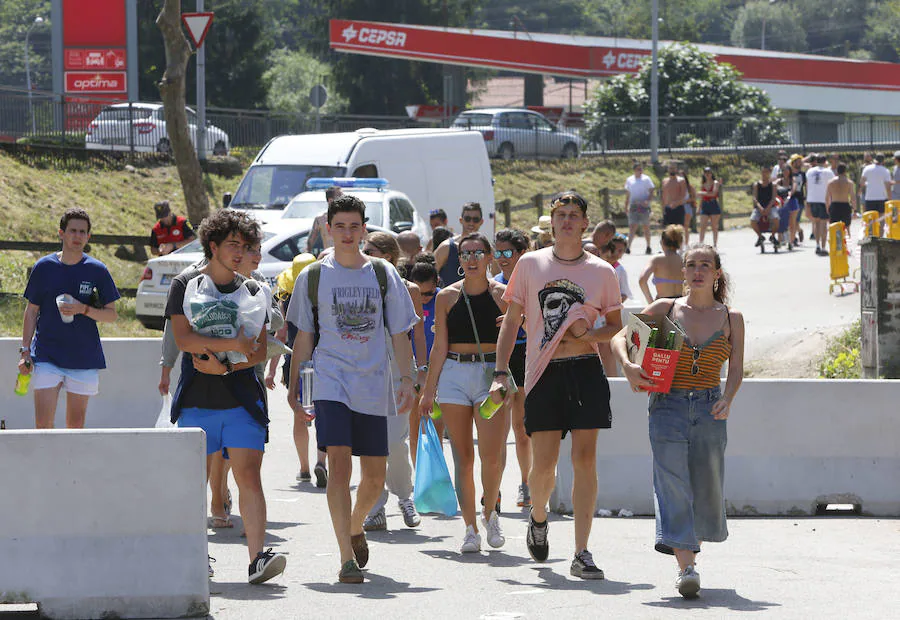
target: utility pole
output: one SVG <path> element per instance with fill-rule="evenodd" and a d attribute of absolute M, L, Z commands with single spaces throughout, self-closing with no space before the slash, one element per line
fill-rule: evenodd
<path fill-rule="evenodd" d="M 26 86 L 27 92 L 29 113 L 31 121 L 31 130 L 32 134 L 36 134 L 36 126 L 32 100 L 33 96 L 29 57 L 29 40 L 31 32 L 35 27 L 43 23 L 43 18 L 37 15 L 26 31 L 25 40 L 24 56 L 26 77 Z"/>
<path fill-rule="evenodd" d="M 205 55 L 206 45 L 200 45 L 196 52 L 197 56 L 196 79 L 197 117 L 196 138 L 198 157 L 200 161 L 206 161 L 206 105 L 205 72 Z M 196 0 L 196 12 L 200 13 L 204 12 L 204 0 Z"/>
<path fill-rule="evenodd" d="M 651 21 L 652 39 L 651 72 L 650 115 L 650 139 L 651 163 L 655 165 L 658 161 L 659 133 L 659 99 L 658 76 L 658 50 L 659 28 L 659 15 L 658 0 L 652 0 Z"/>

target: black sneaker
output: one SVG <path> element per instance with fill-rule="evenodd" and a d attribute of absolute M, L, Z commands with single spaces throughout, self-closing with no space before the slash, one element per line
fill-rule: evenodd
<path fill-rule="evenodd" d="M 600 580 L 604 579 L 604 572 L 596 566 L 589 551 L 584 550 L 574 556 L 570 569 L 570 574 L 579 578 L 589 580 Z"/>
<path fill-rule="evenodd" d="M 286 556 L 274 553 L 271 547 L 264 552 L 259 552 L 254 560 L 250 563 L 248 572 L 249 576 L 248 579 L 250 584 L 260 584 L 273 578 L 280 574 L 284 571 L 286 564 Z"/>
<path fill-rule="evenodd" d="M 545 562 L 549 554 L 548 532 L 549 526 L 546 520 L 543 525 L 537 525 L 532 516 L 529 516 L 529 521 L 526 536 L 526 546 L 533 560 L 537 562 Z"/>
<path fill-rule="evenodd" d="M 652 254 L 652 250 L 650 246 L 648 245 L 646 249 L 645 254 L 648 255 Z"/>
<path fill-rule="evenodd" d="M 626 254 L 630 254 L 631 253 L 630 248 L 631 247 L 626 247 Z"/>
<path fill-rule="evenodd" d="M 327 484 L 328 476 L 327 470 L 324 464 L 321 463 L 317 463 L 314 469 L 314 474 L 316 478 L 316 488 L 326 488 Z"/>
<path fill-rule="evenodd" d="M 755 244 L 755 247 L 759 247 L 763 245 L 765 243 L 764 236 L 760 235 L 757 240 Z"/>

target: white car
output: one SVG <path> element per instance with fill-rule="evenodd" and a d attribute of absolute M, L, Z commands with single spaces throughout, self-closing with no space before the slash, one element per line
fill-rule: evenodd
<path fill-rule="evenodd" d="M 457 116 L 452 125 L 457 128 L 479 130 L 483 135 L 489 156 L 507 160 L 518 158 L 578 158 L 582 141 L 577 134 L 560 130 L 557 126 L 548 121 L 543 115 L 527 109 L 509 108 L 490 108 L 464 111 Z"/>
<path fill-rule="evenodd" d="M 424 246 L 429 237 L 428 227 L 407 195 L 401 192 L 388 189 L 388 182 L 382 179 L 321 178 L 311 178 L 306 183 L 307 190 L 293 197 L 281 214 L 281 219 L 302 219 L 311 222 L 317 216 L 327 210 L 327 202 L 325 196 L 325 189 L 334 185 L 342 186 L 342 193 L 360 198 L 366 205 L 367 226 L 371 228 L 384 228 L 396 233 L 412 230 L 418 235 Z"/>
<path fill-rule="evenodd" d="M 170 254 L 149 260 L 139 283 L 136 298 L 136 318 L 148 329 L 162 329 L 164 325 L 164 311 L 172 279 L 189 266 L 198 262 L 204 257 L 200 240 L 197 239 Z M 310 230 L 311 221 L 306 219 L 274 222 L 263 226 L 262 257 L 259 270 L 269 283 L 274 286 L 278 275 L 285 269 L 290 267 L 295 256 L 306 251 L 307 241 Z M 384 230 L 377 226 L 370 226 L 370 231 Z"/>
<path fill-rule="evenodd" d="M 171 153 L 171 145 L 167 131 L 163 105 L 146 103 L 125 103 L 106 106 L 90 124 L 86 132 L 85 145 L 87 149 L 102 150 L 129 151 L 133 140 L 135 151 L 148 152 Z M 224 131 L 207 122 L 205 142 L 206 156 L 226 156 L 230 149 L 229 137 Z M 186 107 L 187 119 L 191 138 L 196 150 L 197 138 L 197 115 L 192 109 Z"/>

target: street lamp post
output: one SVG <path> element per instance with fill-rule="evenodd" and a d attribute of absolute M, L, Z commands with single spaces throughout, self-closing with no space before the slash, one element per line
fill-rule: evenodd
<path fill-rule="evenodd" d="M 651 58 L 651 82 L 650 105 L 650 139 L 651 161 L 655 165 L 658 161 L 659 132 L 658 111 L 659 107 L 658 86 L 658 46 L 659 32 L 658 25 L 659 21 L 658 14 L 658 0 L 652 0 L 651 15 L 651 31 L 652 35 Z"/>
<path fill-rule="evenodd" d="M 768 10 L 767 7 L 764 11 L 762 19 L 761 38 L 761 50 L 766 50 L 766 36 L 767 18 Z M 769 0 L 769 5 L 775 4 L 778 0 Z"/>
<path fill-rule="evenodd" d="M 44 21 L 41 16 L 37 16 L 27 30 L 25 37 L 25 57 L 26 86 L 27 92 L 29 113 L 31 120 L 31 126 L 32 134 L 36 133 L 36 127 L 32 101 L 32 88 L 29 57 L 29 38 L 32 30 Z"/>

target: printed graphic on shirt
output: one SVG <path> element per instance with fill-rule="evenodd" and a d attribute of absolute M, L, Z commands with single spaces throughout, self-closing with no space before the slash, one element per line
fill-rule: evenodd
<path fill-rule="evenodd" d="M 332 289 L 333 297 L 332 312 L 336 319 L 337 328 L 341 333 L 342 339 L 363 342 L 368 342 L 376 326 L 376 319 L 381 303 L 379 290 L 375 287 L 367 287 L 351 286 L 341 287 L 337 286 Z"/>
<path fill-rule="evenodd" d="M 191 302 L 190 305 L 192 318 L 191 322 L 198 332 L 218 337 L 232 337 L 236 330 L 238 315 L 238 305 L 232 300 L 226 299 L 201 302 Z"/>
<path fill-rule="evenodd" d="M 572 305 L 577 302 L 583 305 L 585 298 L 585 290 L 567 278 L 548 282 L 538 294 L 544 325 L 544 333 L 541 343 L 541 349 L 553 339 L 560 327 L 565 321 Z"/>
<path fill-rule="evenodd" d="M 81 281 L 79 285 L 79 296 L 90 296 L 94 287 L 94 283 L 89 281 Z"/>

